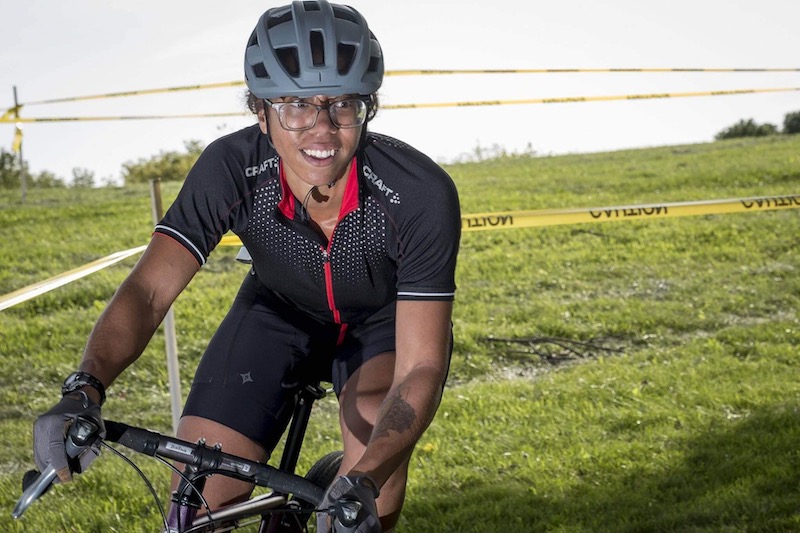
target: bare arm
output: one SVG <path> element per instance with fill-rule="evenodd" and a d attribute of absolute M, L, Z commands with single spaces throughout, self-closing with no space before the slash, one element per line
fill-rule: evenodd
<path fill-rule="evenodd" d="M 369 473 L 380 486 L 409 454 L 431 422 L 440 403 L 442 390 L 449 363 L 452 302 L 424 301 L 398 301 L 396 324 L 396 357 L 394 381 L 380 408 L 374 429 L 365 452 L 361 459 L 352 469 L 352 473 Z"/>
<path fill-rule="evenodd" d="M 118 289 L 91 332 L 79 368 L 95 376 L 107 387 L 111 384 L 122 371 L 139 357 L 174 301 L 199 269 L 199 265 L 192 255 L 179 244 L 168 237 L 155 233 L 145 252 L 131 272 Z M 91 387 L 85 387 L 86 392 L 96 400 L 100 397 Z"/>

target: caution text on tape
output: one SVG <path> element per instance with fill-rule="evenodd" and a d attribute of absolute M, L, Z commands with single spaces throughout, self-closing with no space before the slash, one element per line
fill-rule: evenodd
<path fill-rule="evenodd" d="M 671 203 L 593 208 L 484 213 L 465 216 L 461 219 L 462 231 L 474 231 L 588 223 L 641 220 L 674 217 L 750 212 L 800 208 L 800 194 L 780 196 Z"/>

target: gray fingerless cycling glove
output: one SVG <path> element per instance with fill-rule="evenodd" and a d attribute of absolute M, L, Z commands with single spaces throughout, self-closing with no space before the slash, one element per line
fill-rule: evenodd
<path fill-rule="evenodd" d="M 105 428 L 101 414 L 100 406 L 92 401 L 85 393 L 78 391 L 67 394 L 52 408 L 35 420 L 33 434 L 34 458 L 38 468 L 43 472 L 50 464 L 56 469 L 59 479 L 64 482 L 71 481 L 73 472 L 83 473 L 99 454 L 99 445 L 90 447 L 75 459 L 69 459 L 66 452 L 65 442 L 68 429 L 78 416 L 86 418 L 96 424 L 99 429 L 98 434 L 100 438 L 105 437 Z"/>
<path fill-rule="evenodd" d="M 358 508 L 354 509 L 353 525 L 340 523 L 338 518 L 322 513 L 317 513 L 317 531 L 322 533 L 335 532 L 358 533 L 381 533 L 381 527 L 377 511 L 375 499 L 379 496 L 379 491 L 374 481 L 367 476 L 355 476 L 345 475 L 337 478 L 327 490 L 321 504 L 321 508 L 327 509 L 335 506 L 344 500 L 358 502 Z M 331 520 L 333 520 L 335 527 L 331 530 Z"/>

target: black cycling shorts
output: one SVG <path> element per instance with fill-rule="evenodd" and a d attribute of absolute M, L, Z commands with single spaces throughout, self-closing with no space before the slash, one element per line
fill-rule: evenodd
<path fill-rule="evenodd" d="M 244 282 L 230 310 L 211 340 L 199 364 L 183 413 L 213 420 L 231 428 L 258 442 L 270 453 L 286 428 L 292 412 L 292 399 L 298 385 L 322 381 L 332 382 L 338 396 L 347 380 L 364 362 L 377 355 L 395 350 L 395 305 L 391 304 L 377 313 L 365 324 L 349 325 L 342 336 L 340 324 L 322 322 L 298 311 L 294 306 L 282 301 L 257 281 L 251 273 Z"/>

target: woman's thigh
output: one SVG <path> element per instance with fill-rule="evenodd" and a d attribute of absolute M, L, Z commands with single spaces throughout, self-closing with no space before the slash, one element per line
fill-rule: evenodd
<path fill-rule="evenodd" d="M 330 355 L 324 356 L 326 338 L 318 339 L 317 334 L 326 332 L 315 323 L 302 323 L 295 317 L 287 317 L 285 312 L 263 299 L 257 290 L 245 283 L 229 312 L 213 336 L 198 366 L 184 410 L 183 415 L 207 419 L 234 430 L 259 444 L 270 454 L 284 431 L 291 415 L 296 389 L 309 374 L 314 374 L 319 366 L 330 368 Z"/>
<path fill-rule="evenodd" d="M 180 421 L 177 434 L 177 438 L 191 442 L 196 442 L 201 439 L 205 439 L 206 443 L 211 446 L 220 444 L 225 452 L 255 461 L 265 462 L 267 458 L 267 453 L 261 445 L 237 431 L 218 422 L 195 416 L 183 416 Z M 218 475 L 208 477 L 202 494 L 212 509 L 222 507 L 245 500 L 249 497 L 253 489 L 253 484 Z M 174 474 L 172 483 L 174 491 L 180 479 Z"/>

